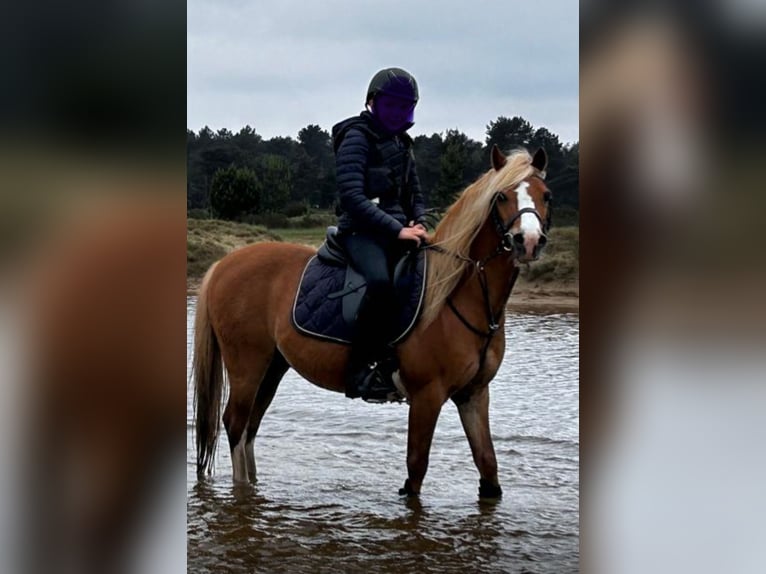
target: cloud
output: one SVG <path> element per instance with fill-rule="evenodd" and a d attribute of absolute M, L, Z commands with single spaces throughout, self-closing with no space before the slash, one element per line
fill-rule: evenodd
<path fill-rule="evenodd" d="M 310 122 L 328 129 L 339 120 L 362 111 L 367 82 L 380 67 L 399 66 L 413 72 L 420 85 L 422 98 L 417 111 L 413 135 L 457 128 L 476 140 L 483 141 L 486 124 L 500 116 L 521 115 L 537 127 L 546 127 L 570 143 L 580 138 L 577 126 L 578 90 L 578 4 L 563 0 L 537 4 L 443 1 L 407 2 L 395 0 L 384 2 L 333 0 L 318 2 L 263 0 L 258 2 L 191 0 L 188 5 L 188 127 L 195 130 L 205 126 L 236 130 L 249 123 L 264 137 L 293 136 Z"/>

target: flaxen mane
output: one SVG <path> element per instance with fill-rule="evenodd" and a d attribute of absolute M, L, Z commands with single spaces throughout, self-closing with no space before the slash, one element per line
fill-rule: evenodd
<path fill-rule="evenodd" d="M 512 188 L 535 172 L 530 154 L 525 150 L 516 150 L 507 157 L 507 163 L 500 171 L 490 170 L 463 191 L 457 201 L 450 207 L 437 227 L 433 237 L 433 244 L 438 245 L 449 253 L 469 258 L 470 247 L 482 226 L 489 216 L 495 192 Z M 429 257 L 426 298 L 422 321 L 427 325 L 436 317 L 448 297 L 456 287 L 466 267 L 466 262 L 456 257 L 436 252 L 429 252 Z"/>

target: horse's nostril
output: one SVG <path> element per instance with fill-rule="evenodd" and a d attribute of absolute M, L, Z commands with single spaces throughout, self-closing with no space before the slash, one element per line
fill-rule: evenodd
<path fill-rule="evenodd" d="M 513 235 L 513 242 L 521 247 L 524 243 L 524 237 L 522 233 L 517 233 Z"/>
<path fill-rule="evenodd" d="M 541 247 L 545 246 L 547 242 L 547 238 L 545 235 L 541 235 L 538 241 L 538 246 Z"/>

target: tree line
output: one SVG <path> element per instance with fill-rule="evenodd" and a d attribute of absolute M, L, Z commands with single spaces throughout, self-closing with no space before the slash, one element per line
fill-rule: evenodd
<path fill-rule="evenodd" d="M 289 216 L 300 215 L 312 209 L 333 209 L 337 202 L 334 156 L 330 134 L 317 125 L 309 125 L 299 131 L 296 141 L 289 137 L 275 137 L 265 141 L 250 125 L 235 133 L 223 128 L 214 133 L 208 126 L 196 133 L 187 129 L 187 210 L 208 210 L 219 218 L 237 219 L 247 215 L 263 213 L 281 213 Z M 486 125 L 486 137 L 483 143 L 474 141 L 458 130 L 414 137 L 414 149 L 419 177 L 429 206 L 438 209 L 444 208 L 453 202 L 457 194 L 489 168 L 489 151 L 495 143 L 506 153 L 518 146 L 533 150 L 544 147 L 549 157 L 547 181 L 554 194 L 556 206 L 577 210 L 579 206 L 578 194 L 579 178 L 579 142 L 572 145 L 562 144 L 557 136 L 543 127 L 535 128 L 522 117 L 500 117 Z"/>

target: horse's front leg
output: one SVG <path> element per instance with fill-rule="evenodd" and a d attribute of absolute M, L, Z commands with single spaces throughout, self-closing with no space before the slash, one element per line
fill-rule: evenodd
<path fill-rule="evenodd" d="M 408 477 L 403 488 L 398 492 L 402 495 L 415 496 L 420 494 L 421 486 L 428 467 L 430 449 L 435 428 L 441 408 L 446 398 L 435 383 L 433 383 L 412 396 L 409 412 L 407 456 Z"/>
<path fill-rule="evenodd" d="M 480 498 L 501 498 L 502 490 L 499 484 L 497 462 L 489 427 L 489 394 L 488 385 L 476 390 L 470 395 L 455 401 L 458 408 L 460 418 L 471 449 L 474 461 L 480 473 L 480 483 L 479 494 Z"/>

